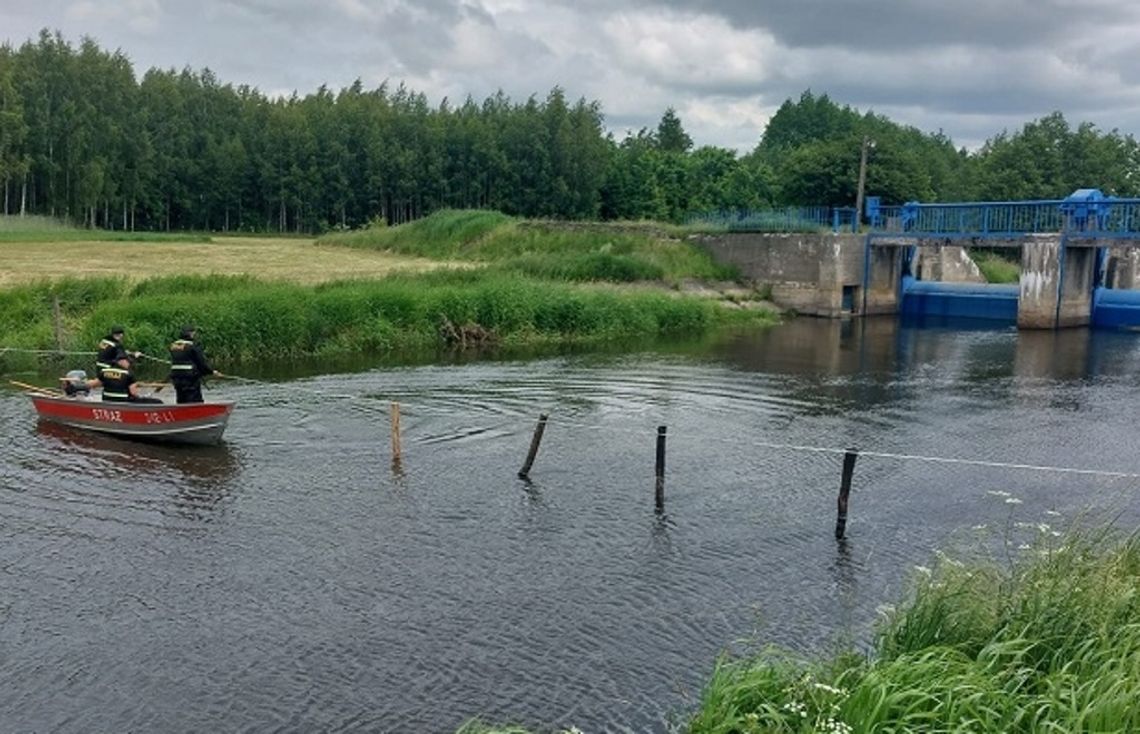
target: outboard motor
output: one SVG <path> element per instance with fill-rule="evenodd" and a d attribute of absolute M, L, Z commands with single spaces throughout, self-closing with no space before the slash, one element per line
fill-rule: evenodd
<path fill-rule="evenodd" d="M 87 373 L 83 370 L 72 370 L 67 373 L 63 380 L 63 386 L 65 394 L 69 396 L 82 395 L 89 395 L 90 389 L 87 383 L 88 378 Z"/>

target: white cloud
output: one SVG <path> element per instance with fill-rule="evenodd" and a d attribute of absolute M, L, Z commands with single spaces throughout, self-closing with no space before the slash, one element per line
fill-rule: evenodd
<path fill-rule="evenodd" d="M 862 109 L 870 108 L 926 130 L 943 130 L 960 144 L 974 146 L 993 134 L 1060 108 L 1073 123 L 1087 119 L 1105 128 L 1140 134 L 1140 7 L 1130 0 L 961 0 L 950 4 L 936 0 L 800 0 L 794 3 L 767 0 L 228 0 L 41 0 L 5 9 L 0 37 L 18 45 L 44 27 L 61 30 L 72 41 L 89 34 L 107 49 L 121 48 L 135 61 L 139 74 L 150 66 L 212 68 L 223 81 L 306 94 L 324 82 L 335 89 L 361 77 L 368 85 L 405 82 L 437 104 L 444 95 L 457 102 L 469 94 L 480 100 L 500 89 L 518 101 L 562 86 L 569 98 L 597 99 L 616 133 L 655 126 L 666 107 L 675 107 L 694 141 L 746 150 L 754 145 L 766 120 L 786 97 L 797 97 L 806 87 Z"/>

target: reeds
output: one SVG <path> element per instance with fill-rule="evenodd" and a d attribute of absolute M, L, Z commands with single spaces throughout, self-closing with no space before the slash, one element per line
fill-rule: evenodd
<path fill-rule="evenodd" d="M 328 356 L 384 352 L 405 347 L 426 347 L 447 342 L 446 328 L 467 327 L 487 343 L 508 345 L 605 342 L 633 338 L 700 335 L 737 318 L 770 322 L 772 315 L 731 311 L 705 300 L 652 291 L 575 285 L 486 270 L 456 270 L 329 283 L 316 286 L 260 281 L 244 276 L 186 276 L 157 278 L 132 285 L 121 279 L 78 279 L 28 285 L 0 291 L 0 346 L 50 350 L 56 345 L 51 305 L 54 297 L 61 303 L 65 349 L 90 349 L 113 323 L 126 326 L 130 348 L 162 356 L 184 323 L 194 323 L 213 357 L 248 360 L 266 357 Z"/>

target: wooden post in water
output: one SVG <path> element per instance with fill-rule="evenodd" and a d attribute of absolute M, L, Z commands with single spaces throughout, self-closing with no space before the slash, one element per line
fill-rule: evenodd
<path fill-rule="evenodd" d="M 53 295 L 52 304 L 53 325 L 55 341 L 57 349 L 62 353 L 63 347 L 63 339 L 61 313 L 61 309 L 59 299 L 57 295 Z"/>
<path fill-rule="evenodd" d="M 655 505 L 656 511 L 660 513 L 664 511 L 665 498 L 664 489 L 666 446 L 666 438 L 667 426 L 659 426 L 657 430 L 656 449 L 656 461 L 655 472 L 656 476 L 655 491 Z"/>
<path fill-rule="evenodd" d="M 533 465 L 543 437 L 545 428 L 548 418 L 548 414 L 540 414 L 539 418 L 534 431 L 528 453 L 523 466 L 518 473 L 519 479 L 529 479 L 529 472 Z"/>
<path fill-rule="evenodd" d="M 857 449 L 851 448 L 846 451 L 842 469 L 841 484 L 837 503 L 838 507 L 835 536 L 838 541 L 844 539 L 848 512 L 848 502 L 854 469 L 858 455 Z"/>
<path fill-rule="evenodd" d="M 399 403 L 392 401 L 390 405 L 391 441 L 392 447 L 392 461 L 393 465 L 398 465 L 401 461 L 401 457 L 402 453 L 401 448 L 400 425 L 400 408 Z"/>

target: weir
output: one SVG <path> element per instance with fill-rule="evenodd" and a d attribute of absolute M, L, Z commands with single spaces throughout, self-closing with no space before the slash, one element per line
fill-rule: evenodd
<path fill-rule="evenodd" d="M 1085 326 L 1140 329 L 1140 199 L 1115 199 L 1095 189 L 1080 189 L 1064 200 L 938 204 L 911 203 L 894 207 L 882 206 L 878 197 L 867 197 L 866 216 L 871 228 L 865 234 L 817 233 L 732 232 L 695 238 L 719 261 L 736 265 L 746 277 L 770 289 L 773 302 L 800 313 L 834 318 L 891 314 L 914 318 L 959 318 L 1013 324 L 1022 329 L 1054 329 Z M 980 247 L 1017 254 L 1021 274 L 1017 285 L 986 284 L 965 248 Z"/>

